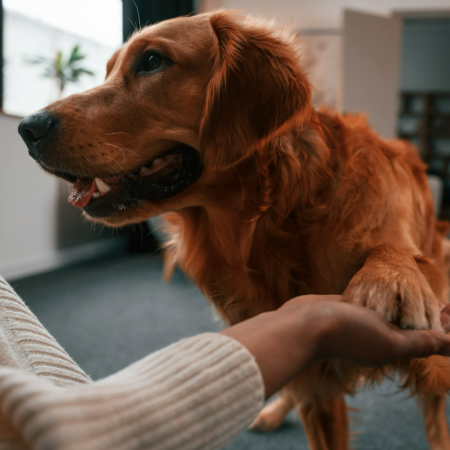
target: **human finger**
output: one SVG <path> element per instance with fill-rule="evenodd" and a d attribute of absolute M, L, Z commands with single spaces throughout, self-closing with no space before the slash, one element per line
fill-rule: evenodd
<path fill-rule="evenodd" d="M 444 333 L 434 330 L 400 330 L 396 345 L 396 351 L 399 359 L 410 358 L 420 358 L 427 357 L 434 355 L 450 356 L 450 336 Z"/>

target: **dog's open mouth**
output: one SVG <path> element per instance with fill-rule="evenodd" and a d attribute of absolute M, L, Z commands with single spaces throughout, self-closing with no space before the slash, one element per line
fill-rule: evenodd
<path fill-rule="evenodd" d="M 126 210 L 138 205 L 142 200 L 155 201 L 168 199 L 181 192 L 196 181 L 202 173 L 202 165 L 198 153 L 195 149 L 184 144 L 179 144 L 145 164 L 128 173 L 109 176 L 99 176 L 92 178 L 82 177 L 49 169 L 43 165 L 46 170 L 74 184 L 69 195 L 69 202 L 75 206 L 83 209 L 90 216 L 99 218 L 108 216 L 116 210 Z"/>
<path fill-rule="evenodd" d="M 166 182 L 166 184 L 175 184 L 179 177 L 182 164 L 182 156 L 179 154 L 172 154 L 159 157 L 148 165 L 142 166 L 138 169 L 123 176 L 121 175 L 105 178 L 97 177 L 93 179 L 79 179 L 74 182 L 69 197 L 69 202 L 78 207 L 85 207 L 93 200 L 108 195 L 111 191 L 111 187 L 113 187 L 113 193 L 117 186 L 123 184 L 125 178 L 132 179 L 141 179 L 146 178 L 146 181 L 155 181 L 159 183 Z"/>

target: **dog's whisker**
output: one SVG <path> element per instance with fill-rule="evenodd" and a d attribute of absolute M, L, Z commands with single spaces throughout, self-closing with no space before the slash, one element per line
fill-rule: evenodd
<path fill-rule="evenodd" d="M 135 5 L 138 17 L 139 27 L 139 29 L 142 29 L 140 18 L 140 15 L 138 7 L 135 1 L 136 0 L 132 0 L 134 5 Z"/>
<path fill-rule="evenodd" d="M 99 236 L 101 235 L 106 225 L 107 224 L 103 224 L 102 228 L 100 229 Z"/>
<path fill-rule="evenodd" d="M 122 165 L 125 161 L 125 155 L 124 150 L 120 147 L 117 146 L 113 144 L 105 143 L 100 143 L 100 145 L 104 145 L 111 146 L 118 149 L 122 152 L 122 157 L 123 157 L 122 161 Z"/>
<path fill-rule="evenodd" d="M 95 169 L 96 167 L 95 165 L 88 157 L 84 156 L 84 160 L 85 158 Z M 92 178 L 96 178 L 95 177 L 91 170 L 89 168 L 87 169 Z"/>
<path fill-rule="evenodd" d="M 130 22 L 134 29 L 134 32 L 137 32 L 138 31 L 137 24 L 132 22 L 133 21 L 129 18 L 128 17 L 129 22 Z"/>
<path fill-rule="evenodd" d="M 127 151 L 131 153 L 137 157 L 138 155 L 134 152 L 131 150 L 126 148 L 122 148 L 112 144 L 108 143 L 102 143 L 102 145 L 107 145 L 112 146 L 122 151 L 123 154 L 123 151 Z M 125 159 L 125 156 L 124 157 Z"/>
<path fill-rule="evenodd" d="M 105 136 L 112 135 L 125 134 L 130 135 L 130 133 L 124 132 L 112 132 L 114 133 L 109 133 L 102 135 Z"/>
<path fill-rule="evenodd" d="M 112 160 L 113 161 L 120 167 L 121 171 L 125 170 L 124 169 L 122 165 L 115 159 L 109 156 L 110 155 L 106 155 L 104 156 Z M 110 165 L 111 168 L 114 168 L 112 167 L 114 166 Z"/>
<path fill-rule="evenodd" d="M 139 225 L 138 223 L 140 230 L 141 234 L 141 238 L 140 245 L 144 244 L 143 243 L 144 237 L 144 230 L 143 226 L 141 222 L 139 222 Z"/>

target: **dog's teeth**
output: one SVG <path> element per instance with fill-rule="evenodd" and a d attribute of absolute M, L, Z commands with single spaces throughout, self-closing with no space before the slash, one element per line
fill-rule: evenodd
<path fill-rule="evenodd" d="M 100 192 L 94 192 L 92 195 L 93 198 L 98 198 L 100 194 L 98 193 Z"/>
<path fill-rule="evenodd" d="M 163 161 L 164 159 L 164 157 L 160 157 L 158 158 L 157 158 L 152 162 L 150 166 L 142 166 L 139 171 L 139 175 L 141 175 L 148 171 L 153 166 Z"/>
<path fill-rule="evenodd" d="M 106 193 L 110 191 L 110 186 L 103 181 L 99 178 L 95 178 L 95 180 L 98 190 L 102 193 Z"/>

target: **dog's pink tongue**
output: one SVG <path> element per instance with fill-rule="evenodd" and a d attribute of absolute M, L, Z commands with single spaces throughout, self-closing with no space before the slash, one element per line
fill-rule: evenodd
<path fill-rule="evenodd" d="M 74 182 L 74 183 L 71 191 L 69 195 L 68 201 L 77 207 L 84 207 L 89 204 L 91 198 L 96 189 L 96 185 L 95 180 L 78 180 Z"/>

